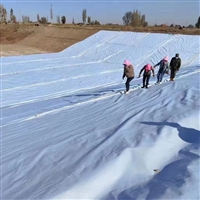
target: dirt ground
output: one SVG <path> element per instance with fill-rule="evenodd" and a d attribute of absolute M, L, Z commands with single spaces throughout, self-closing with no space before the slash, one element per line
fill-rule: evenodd
<path fill-rule="evenodd" d="M 47 26 L 45 27 L 41 26 L 37 27 L 33 26 L 6 25 L 2 25 L 0 34 L 1 38 L 1 56 L 22 55 L 32 54 L 45 53 L 57 52 L 61 51 L 70 46 L 78 42 L 83 40 L 88 37 L 97 32 L 97 30 L 93 30 L 71 29 L 66 29 L 54 27 Z"/>
<path fill-rule="evenodd" d="M 26 55 L 31 54 L 38 54 L 47 53 L 49 52 L 45 51 L 35 48 L 23 45 L 17 44 L 1 44 L 1 57 L 10 56 Z"/>
<path fill-rule="evenodd" d="M 44 26 L 42 25 L 38 26 L 30 25 L 6 24 L 1 24 L 0 40 L 1 48 L 1 52 L 0 56 L 9 56 L 20 55 L 35 54 L 46 53 L 57 52 L 61 51 L 70 46 L 76 43 L 85 39 L 101 30 L 126 31 L 152 32 L 164 33 L 177 34 L 181 34 L 200 35 L 200 29 L 189 29 L 181 30 L 169 28 L 159 28 L 153 27 L 155 28 L 150 27 L 144 28 L 136 28 L 134 29 L 130 27 L 118 26 L 109 27 L 107 26 L 90 26 L 58 25 L 60 26 L 52 25 L 48 25 Z"/>

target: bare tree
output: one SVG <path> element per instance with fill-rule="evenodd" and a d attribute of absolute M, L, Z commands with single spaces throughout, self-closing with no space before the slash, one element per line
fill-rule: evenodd
<path fill-rule="evenodd" d="M 134 13 L 133 11 L 131 22 L 132 26 L 136 27 L 141 25 L 141 15 L 138 11 L 138 10 L 135 11 L 134 9 Z"/>
<path fill-rule="evenodd" d="M 53 17 L 53 13 L 52 6 L 51 4 L 50 13 L 51 22 L 52 24 Z"/>
<path fill-rule="evenodd" d="M 100 22 L 97 20 L 95 20 L 95 25 L 100 25 Z"/>
<path fill-rule="evenodd" d="M 62 16 L 61 19 L 62 24 L 65 24 L 66 22 L 66 17 L 64 16 Z"/>
<path fill-rule="evenodd" d="M 86 24 L 87 13 L 86 9 L 83 9 L 82 14 L 82 19 L 84 24 Z"/>
<path fill-rule="evenodd" d="M 89 15 L 87 19 L 88 24 L 91 24 L 91 17 Z"/>
<path fill-rule="evenodd" d="M 200 28 L 200 15 L 199 17 L 196 24 L 195 25 L 196 28 Z"/>
<path fill-rule="evenodd" d="M 38 13 L 37 16 L 37 22 L 40 22 L 40 17 Z"/>
<path fill-rule="evenodd" d="M 1 3 L 0 5 L 0 20 L 1 22 L 5 22 L 7 19 L 7 12 L 3 5 Z"/>
<path fill-rule="evenodd" d="M 2 23 L 3 11 L 4 7 L 2 6 L 4 5 L 0 4 L 0 20 Z"/>
<path fill-rule="evenodd" d="M 12 17 L 12 22 L 16 23 L 16 16 L 14 14 Z"/>
<path fill-rule="evenodd" d="M 10 20 L 12 23 L 13 17 L 13 9 L 11 7 L 10 14 Z"/>
<path fill-rule="evenodd" d="M 7 12 L 5 8 L 3 10 L 3 21 L 6 22 L 7 22 Z"/>
<path fill-rule="evenodd" d="M 130 12 L 130 11 L 125 13 L 125 14 L 122 18 L 123 21 L 125 25 L 129 25 L 130 24 L 135 27 L 140 26 L 146 26 L 149 24 L 146 22 L 145 15 L 141 15 L 141 14 L 142 13 L 137 10 L 132 11 L 134 12 Z"/>
<path fill-rule="evenodd" d="M 144 26 L 145 24 L 145 15 L 142 15 L 141 20 L 141 25 Z"/>
<path fill-rule="evenodd" d="M 189 28 L 194 28 L 194 25 L 190 24 L 186 27 Z"/>
<path fill-rule="evenodd" d="M 97 20 L 93 21 L 92 20 L 91 25 L 100 25 L 100 22 Z"/>
<path fill-rule="evenodd" d="M 48 22 L 48 21 L 46 17 L 41 17 L 40 22 L 40 23 L 45 24 L 49 23 Z"/>
<path fill-rule="evenodd" d="M 29 23 L 30 21 L 29 16 L 22 16 L 22 23 Z"/>
<path fill-rule="evenodd" d="M 132 12 L 128 11 L 130 12 L 126 12 L 125 14 L 122 18 L 123 22 L 125 25 L 129 25 L 131 21 L 132 16 Z"/>
<path fill-rule="evenodd" d="M 61 23 L 60 18 L 60 16 L 57 16 L 57 23 L 60 24 Z"/>

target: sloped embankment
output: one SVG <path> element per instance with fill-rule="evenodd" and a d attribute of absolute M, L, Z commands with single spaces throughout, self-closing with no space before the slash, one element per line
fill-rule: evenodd
<path fill-rule="evenodd" d="M 1 40 L 1 56 L 16 55 L 33 54 L 37 53 L 41 53 L 48 52 L 46 53 L 54 52 L 58 52 L 90 36 L 99 30 L 83 29 L 65 28 L 61 28 L 49 26 L 40 26 L 14 25 L 9 24 L 7 25 L 2 25 L 0 34 Z M 13 48 L 18 50 L 17 51 L 13 50 Z M 9 45 L 12 44 L 12 46 Z"/>

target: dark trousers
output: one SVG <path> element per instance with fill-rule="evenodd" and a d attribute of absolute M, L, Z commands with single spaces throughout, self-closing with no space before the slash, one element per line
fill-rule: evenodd
<path fill-rule="evenodd" d="M 129 91 L 130 85 L 130 83 L 134 77 L 130 78 L 127 78 L 125 85 L 126 85 L 126 91 Z"/>
<path fill-rule="evenodd" d="M 171 77 L 171 79 L 175 78 L 177 71 L 176 69 L 171 69 L 170 79 Z"/>
<path fill-rule="evenodd" d="M 157 76 L 157 82 L 162 82 L 163 77 L 166 71 L 165 69 L 163 70 L 159 70 Z"/>
<path fill-rule="evenodd" d="M 149 80 L 151 75 L 143 75 L 143 87 L 148 87 L 149 83 Z"/>

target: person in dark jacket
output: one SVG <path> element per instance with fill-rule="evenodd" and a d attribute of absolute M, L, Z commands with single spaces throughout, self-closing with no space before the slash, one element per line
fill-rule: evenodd
<path fill-rule="evenodd" d="M 178 53 L 177 54 L 176 52 L 175 57 L 172 58 L 170 62 L 170 71 L 171 69 L 170 77 L 170 81 L 174 81 L 174 79 L 176 75 L 177 71 L 179 71 L 179 70 L 181 66 L 181 60 Z"/>
<path fill-rule="evenodd" d="M 168 72 L 169 68 L 168 58 L 167 56 L 165 57 L 158 63 L 154 66 L 154 70 L 159 64 L 159 69 L 157 75 L 157 84 L 160 84 L 162 81 L 163 77 L 165 73 L 170 73 Z"/>
<path fill-rule="evenodd" d="M 143 76 L 143 84 L 142 88 L 146 87 L 147 88 L 148 88 L 149 82 L 151 75 L 151 70 L 153 72 L 153 76 L 155 76 L 154 70 L 152 66 L 150 64 L 146 64 L 141 70 L 139 74 L 139 78 L 141 75 L 142 71 L 144 71 Z"/>
<path fill-rule="evenodd" d="M 134 80 L 134 69 L 130 61 L 126 60 L 125 60 L 123 64 L 124 66 L 124 70 L 122 78 L 123 80 L 126 76 L 127 77 L 126 84 L 125 82 L 126 90 L 124 93 L 127 94 L 129 93 L 130 83 L 132 80 L 133 78 Z"/>

